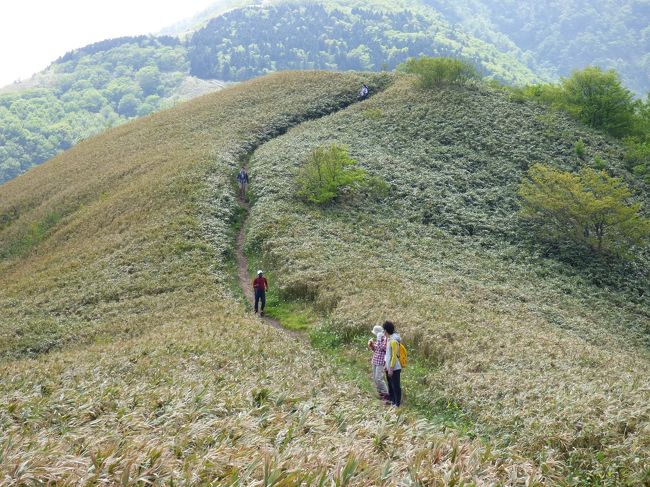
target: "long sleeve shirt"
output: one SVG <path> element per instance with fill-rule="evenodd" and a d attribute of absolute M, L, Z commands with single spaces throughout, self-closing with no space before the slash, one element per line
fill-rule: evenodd
<path fill-rule="evenodd" d="M 401 370 L 401 365 L 399 359 L 399 345 L 401 338 L 396 332 L 388 338 L 385 356 L 385 365 L 387 369 L 397 370 Z"/>
<path fill-rule="evenodd" d="M 253 282 L 253 286 L 254 290 L 264 291 L 268 290 L 268 283 L 266 278 L 260 276 L 260 277 L 255 278 Z"/>

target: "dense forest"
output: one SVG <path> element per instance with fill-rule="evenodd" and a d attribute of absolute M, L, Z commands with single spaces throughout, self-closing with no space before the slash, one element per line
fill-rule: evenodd
<path fill-rule="evenodd" d="M 199 77 L 239 81 L 278 70 L 299 69 L 377 70 L 394 68 L 409 58 L 425 55 L 461 57 L 470 61 L 488 75 L 502 82 L 520 84 L 536 80 L 535 76 L 512 58 L 502 54 L 492 47 L 451 28 L 443 21 L 407 10 L 395 11 L 383 11 L 355 8 L 348 11 L 327 8 L 322 5 L 299 6 L 293 5 L 279 5 L 266 8 L 253 7 L 236 10 L 214 19 L 192 36 L 188 48 L 192 74 Z"/>
<path fill-rule="evenodd" d="M 645 95 L 650 89 L 650 3 L 646 0 L 575 0 L 540 2 L 532 0 L 423 0 L 429 5 L 444 14 L 447 19 L 464 31 L 499 47 L 502 51 L 512 53 L 537 72 L 551 77 L 568 76 L 572 70 L 594 65 L 619 72 L 626 85 L 639 95 Z"/>
<path fill-rule="evenodd" d="M 46 72 L 40 75 L 40 87 L 0 94 L 0 182 L 13 178 L 33 166 L 42 163 L 61 151 L 70 147 L 80 140 L 91 136 L 134 117 L 146 115 L 172 104 L 182 96 L 183 87 L 187 80 L 188 65 L 185 47 L 176 39 L 169 37 L 155 38 L 143 36 L 108 40 L 68 53 L 50 66 Z"/>

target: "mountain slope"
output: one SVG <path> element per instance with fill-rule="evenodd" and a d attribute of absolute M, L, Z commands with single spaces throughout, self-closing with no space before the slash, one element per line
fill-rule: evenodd
<path fill-rule="evenodd" d="M 404 78 L 379 96 L 326 118 L 301 125 L 257 150 L 248 169 L 254 179 L 254 204 L 247 247 L 265 269 L 273 269 L 279 301 L 308 301 L 327 318 L 316 334 L 347 345 L 350 354 L 363 348 L 371 325 L 393 319 L 417 359 L 409 398 L 430 412 L 450 404 L 474 433 L 525 452 L 537 463 L 552 462 L 551 470 L 563 478 L 586 484 L 639 485 L 646 482 L 650 459 L 650 325 L 650 268 L 643 258 L 628 266 L 598 264 L 593 256 L 573 265 L 547 256 L 517 219 L 517 186 L 530 164 L 541 162 L 572 171 L 600 156 L 613 174 L 625 175 L 620 148 L 565 117 L 532 103 L 515 103 L 505 94 L 483 87 L 420 91 Z M 296 195 L 296 174 L 313 148 L 334 143 L 345 146 L 362 167 L 391 184 L 390 196 L 383 199 L 353 198 L 322 208 L 305 204 Z M 588 153 L 580 160 L 572 147 L 581 138 Z M 639 185 L 636 197 L 642 200 L 644 188 Z"/>
<path fill-rule="evenodd" d="M 101 41 L 65 54 L 46 70 L 24 84 L 6 88 L 0 96 L 0 183 L 21 174 L 81 140 L 137 116 L 142 116 L 173 105 L 181 100 L 223 87 L 223 81 L 239 81 L 278 70 L 295 69 L 343 69 L 372 70 L 391 69 L 408 57 L 429 54 L 463 56 L 477 63 L 487 75 L 509 83 L 522 84 L 539 80 L 536 75 L 511 55 L 502 53 L 486 43 L 453 29 L 432 10 L 421 6 L 414 13 L 406 9 L 407 3 L 383 2 L 365 3 L 346 1 L 311 3 L 305 6 L 293 3 L 276 2 L 268 6 L 250 6 L 251 2 L 227 2 L 218 4 L 207 12 L 218 16 L 185 40 L 165 35 L 128 37 Z M 189 92 L 183 88 L 189 83 L 195 88 Z"/>
<path fill-rule="evenodd" d="M 99 42 L 65 54 L 44 71 L 25 84 L 7 88 L 0 95 L 0 183 L 17 176 L 86 138 L 138 116 L 143 116 L 194 96 L 222 88 L 224 85 L 189 77 L 186 49 L 176 38 L 139 36 L 115 39 Z"/>
<path fill-rule="evenodd" d="M 570 71 L 592 65 L 618 70 L 627 86 L 641 96 L 645 96 L 650 90 L 650 59 L 648 55 L 650 42 L 650 3 L 644 0 L 627 0 L 616 2 L 606 0 L 557 2 L 470 0 L 462 1 L 424 0 L 430 5 L 445 14 L 445 18 L 469 33 L 487 42 L 499 46 L 503 52 L 510 52 L 526 62 L 535 72 L 553 77 L 570 75 Z"/>
<path fill-rule="evenodd" d="M 0 188 L 0 249 L 14 248 L 14 254 L 0 257 L 0 472 L 2 483 L 122 483 L 254 485 L 272 480 L 290 485 L 393 485 L 419 482 L 488 484 L 546 480 L 539 470 L 512 450 L 491 451 L 484 441 L 470 439 L 413 416 L 388 412 L 341 376 L 340 371 L 318 353 L 252 318 L 229 287 L 236 207 L 233 177 L 241 156 L 273 136 L 302 121 L 331 113 L 354 101 L 358 84 L 369 76 L 329 73 L 292 73 L 253 81 L 111 130 L 82 144 Z M 372 77 L 372 87 L 379 89 L 391 80 Z"/>
<path fill-rule="evenodd" d="M 471 61 L 486 75 L 502 82 L 519 85 L 538 81 L 538 77 L 513 57 L 500 52 L 492 46 L 451 27 L 436 11 L 421 5 L 413 5 L 414 11 L 396 4 L 389 7 L 367 3 L 355 8 L 356 2 L 330 1 L 303 5 L 280 2 L 276 5 L 262 7 L 256 5 L 231 11 L 210 21 L 205 27 L 196 31 L 188 42 L 191 73 L 197 77 L 240 80 L 278 70 L 294 69 L 391 70 L 411 57 L 426 55 L 460 57 Z"/>

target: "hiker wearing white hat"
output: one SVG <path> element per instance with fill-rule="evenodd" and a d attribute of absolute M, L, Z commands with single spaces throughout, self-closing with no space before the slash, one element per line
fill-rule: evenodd
<path fill-rule="evenodd" d="M 258 311 L 258 305 L 261 303 L 260 315 L 263 316 L 265 308 L 265 293 L 269 288 L 267 279 L 264 277 L 262 269 L 257 271 L 257 276 L 253 282 L 253 287 L 255 296 L 254 307 L 254 312 L 257 313 Z"/>
<path fill-rule="evenodd" d="M 373 351 L 371 362 L 373 380 L 375 384 L 380 398 L 386 401 L 389 399 L 389 395 L 385 380 L 385 368 L 384 370 L 386 347 L 386 339 L 383 328 L 379 325 L 375 325 L 371 331 L 375 338 L 368 340 L 368 348 Z"/>

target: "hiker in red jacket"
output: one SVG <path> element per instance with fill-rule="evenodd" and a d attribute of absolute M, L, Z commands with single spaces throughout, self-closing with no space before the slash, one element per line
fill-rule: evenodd
<path fill-rule="evenodd" d="M 265 302 L 265 292 L 269 289 L 267 279 L 263 275 L 262 270 L 258 270 L 257 275 L 253 282 L 253 286 L 255 298 L 254 310 L 256 314 L 258 311 L 258 304 L 261 300 L 261 316 L 264 316 Z"/>

